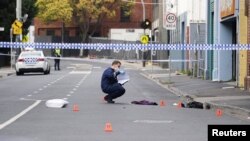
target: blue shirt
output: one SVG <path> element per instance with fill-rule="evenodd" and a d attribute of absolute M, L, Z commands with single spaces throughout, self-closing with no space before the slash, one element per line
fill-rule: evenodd
<path fill-rule="evenodd" d="M 115 74 L 115 70 L 110 67 L 106 69 L 103 73 L 101 83 L 101 87 L 103 92 L 107 92 L 112 85 L 116 83 L 118 83 L 118 82 L 117 78 Z"/>

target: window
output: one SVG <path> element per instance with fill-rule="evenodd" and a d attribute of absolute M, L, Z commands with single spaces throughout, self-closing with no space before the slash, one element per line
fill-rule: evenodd
<path fill-rule="evenodd" d="M 127 9 L 126 9 L 122 7 L 121 6 L 120 13 L 120 22 L 130 22 L 130 15 L 127 14 Z"/>
<path fill-rule="evenodd" d="M 49 29 L 47 29 L 46 35 L 49 36 L 55 36 L 55 30 Z"/>

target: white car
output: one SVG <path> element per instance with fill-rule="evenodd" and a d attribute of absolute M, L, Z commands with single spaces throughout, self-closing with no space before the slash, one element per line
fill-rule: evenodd
<path fill-rule="evenodd" d="M 16 75 L 23 75 L 24 73 L 31 72 L 43 72 L 45 74 L 49 74 L 50 72 L 50 65 L 46 57 L 44 56 L 43 51 L 29 50 L 27 51 L 22 51 L 17 60 L 16 65 Z"/>

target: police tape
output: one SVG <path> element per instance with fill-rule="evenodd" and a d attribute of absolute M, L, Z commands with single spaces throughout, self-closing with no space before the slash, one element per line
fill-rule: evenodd
<path fill-rule="evenodd" d="M 133 44 L 129 44 L 109 43 L 33 43 L 13 42 L 0 42 L 0 48 L 26 48 L 47 49 L 53 49 L 57 48 L 64 49 L 85 49 L 101 51 L 102 50 L 154 50 L 249 50 L 250 48 L 250 44 L 162 44 L 158 43 L 152 44 L 139 44 L 137 43 Z"/>
<path fill-rule="evenodd" d="M 128 62 L 133 63 L 146 61 L 149 62 L 172 62 L 170 63 L 175 62 L 201 62 L 206 60 L 203 59 L 196 60 L 192 59 L 188 60 L 174 59 L 158 60 L 137 59 L 117 59 L 113 58 L 115 59 L 101 58 L 95 58 L 93 59 L 85 57 L 87 58 L 67 57 L 56 57 L 50 56 L 46 56 L 44 57 L 51 60 L 58 59 L 68 61 L 80 61 L 95 62 L 99 62 L 110 63 L 115 60 L 127 61 Z M 0 56 L 11 56 L 10 54 L 6 54 L 0 53 Z M 11 55 L 14 56 L 18 56 L 16 55 Z"/>

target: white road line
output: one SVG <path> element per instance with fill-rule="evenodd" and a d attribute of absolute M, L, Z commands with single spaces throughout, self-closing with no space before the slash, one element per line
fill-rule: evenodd
<path fill-rule="evenodd" d="M 26 96 L 31 97 L 33 95 L 28 95 Z"/>
<path fill-rule="evenodd" d="M 94 66 L 93 69 L 100 69 L 102 68 L 98 66 Z"/>
<path fill-rule="evenodd" d="M 170 120 L 136 120 L 132 122 L 137 123 L 148 123 L 152 124 L 163 123 L 171 123 L 174 121 Z"/>
<path fill-rule="evenodd" d="M 0 125 L 0 130 L 1 130 L 7 126 L 14 122 L 21 117 L 34 108 L 39 104 L 41 103 L 41 100 L 37 100 L 37 101 L 27 108 L 18 114 L 7 121 L 1 124 Z"/>
<path fill-rule="evenodd" d="M 72 95 L 68 94 L 67 96 L 70 97 Z"/>

